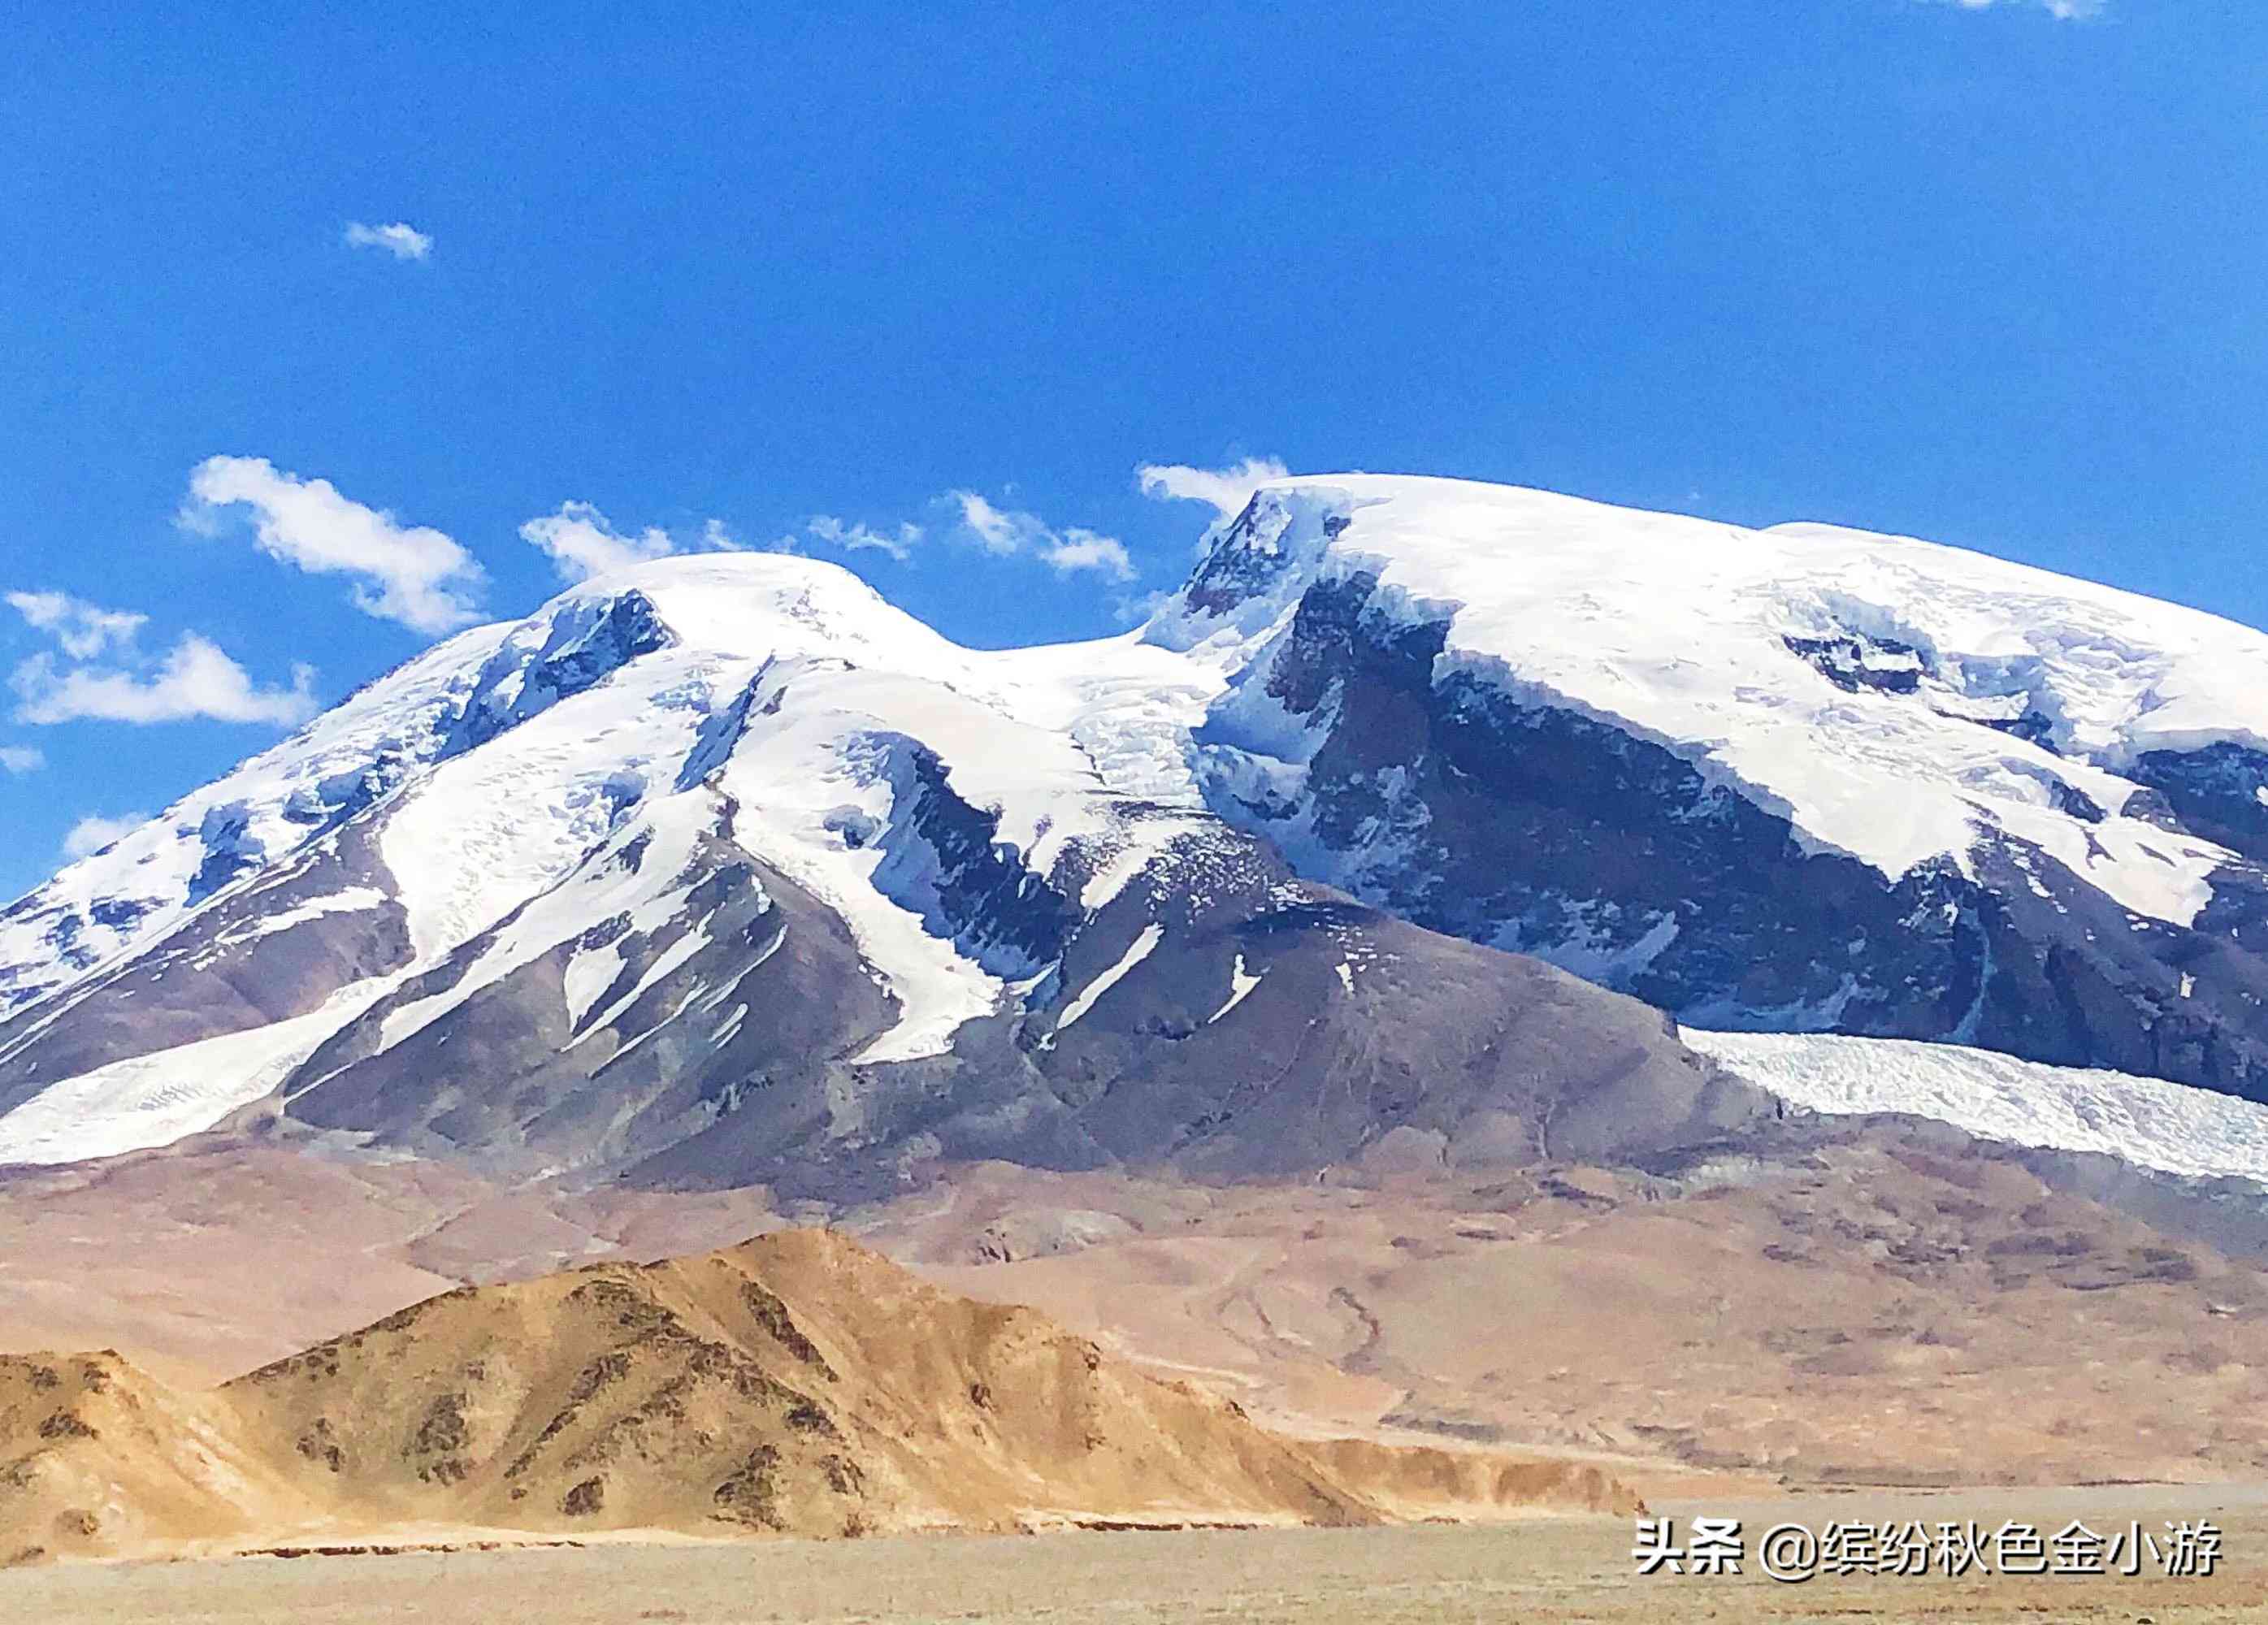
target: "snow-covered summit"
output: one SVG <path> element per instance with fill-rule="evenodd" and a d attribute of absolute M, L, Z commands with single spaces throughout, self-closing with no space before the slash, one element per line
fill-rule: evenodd
<path fill-rule="evenodd" d="M 2209 899 L 2208 879 L 2231 855 L 2210 841 L 2176 836 L 2127 810 L 2140 786 L 2119 776 L 2146 754 L 2223 744 L 2268 750 L 2268 635 L 2204 613 L 1928 541 L 1813 524 L 1756 530 L 1536 491 L 1447 479 L 1344 474 L 1269 484 L 1150 633 L 1182 648 L 1269 628 L 1315 584 L 1367 577 L 1371 614 L 1447 627 L 1434 676 L 1469 673 L 1507 694 L 1573 710 L 1665 746 L 1737 794 L 1786 812 L 1801 840 L 1861 858 L 1893 879 L 1938 856 L 1965 865 L 1979 831 L 2000 830 L 2042 848 L 2137 913 L 2188 925 Z"/>

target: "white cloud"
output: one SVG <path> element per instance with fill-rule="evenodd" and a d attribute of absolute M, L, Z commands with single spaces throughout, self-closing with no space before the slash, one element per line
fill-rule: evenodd
<path fill-rule="evenodd" d="M 317 709 L 312 695 L 313 667 L 297 665 L 291 688 L 259 688 L 239 665 L 209 639 L 193 632 L 184 635 L 162 659 L 141 653 L 136 641 L 148 619 L 140 613 L 107 609 L 56 592 L 15 592 L 4 596 L 29 624 L 52 636 L 66 659 L 45 652 L 20 661 L 8 680 L 18 702 L 15 715 L 21 721 L 43 726 L 85 718 L 144 724 L 197 718 L 288 725 L 304 720 Z M 36 748 L 0 746 L 0 769 L 22 774 L 45 764 Z"/>
<path fill-rule="evenodd" d="M 115 817 L 91 815 L 81 818 L 70 827 L 63 840 L 63 853 L 67 859 L 75 860 L 90 856 L 106 848 L 147 821 L 148 814 L 136 812 Z"/>
<path fill-rule="evenodd" d="M 1138 573 L 1124 545 L 1116 539 L 1080 526 L 1054 527 L 1032 512 L 1003 507 L 975 490 L 954 489 L 935 500 L 956 515 L 949 533 L 997 557 L 1031 557 L 1062 576 L 1091 570 L 1119 582 L 1132 581 Z M 780 537 L 773 547 L 782 552 L 802 552 L 809 543 L 849 552 L 876 551 L 903 563 L 928 534 L 923 526 L 907 521 L 890 528 L 821 513 L 811 517 L 799 531 Z"/>
<path fill-rule="evenodd" d="M 162 660 L 146 657 L 136 643 L 150 617 L 127 610 L 108 610 L 56 592 L 12 592 L 6 598 L 24 620 L 54 637 L 69 664 L 49 655 L 32 655 L 9 673 L 9 685 L 16 693 L 16 720 L 44 725 L 94 717 L 118 723 L 173 723 L 201 716 L 228 723 L 301 723 L 315 713 L 313 666 L 292 666 L 292 688 L 262 690 L 208 637 L 188 631 Z M 25 774 L 47 761 L 38 750 L 11 745 L 0 750 L 0 768 Z M 101 654 L 114 658 L 105 667 L 91 663 Z"/>
<path fill-rule="evenodd" d="M 1275 458 L 1248 458 L 1238 463 L 1213 470 L 1185 465 L 1145 464 L 1136 471 L 1142 493 L 1161 500 L 1177 499 L 1203 502 L 1213 507 L 1221 520 L 1232 519 L 1240 514 L 1261 483 L 1288 477 L 1288 468 Z"/>
<path fill-rule="evenodd" d="M 6 602 L 17 610 L 32 627 L 50 633 L 66 653 L 77 659 L 92 658 L 110 647 L 131 644 L 148 618 L 137 613 L 106 609 L 57 592 L 18 592 L 6 593 Z"/>
<path fill-rule="evenodd" d="M 44 754 L 33 746 L 0 746 L 0 769 L 12 775 L 22 775 L 38 771 L 46 766 Z"/>
<path fill-rule="evenodd" d="M 1117 581 L 1131 581 L 1137 572 L 1122 541 L 1081 527 L 1054 528 L 1031 511 L 1002 509 L 976 491 L 956 489 L 941 500 L 958 506 L 961 534 L 985 550 L 1001 557 L 1029 553 L 1060 575 L 1093 570 Z"/>
<path fill-rule="evenodd" d="M 1001 511 L 977 492 L 954 489 L 946 499 L 959 505 L 963 533 L 989 552 L 1002 555 L 1016 554 L 1045 534 L 1046 527 L 1034 514 Z"/>
<path fill-rule="evenodd" d="M 1126 549 L 1121 541 L 1082 528 L 1070 527 L 1041 545 L 1038 556 L 1060 576 L 1090 569 L 1121 583 L 1132 581 L 1137 573 Z"/>
<path fill-rule="evenodd" d="M 312 573 L 338 573 L 362 577 L 352 599 L 364 612 L 431 635 L 454 629 L 479 619 L 478 592 L 485 577 L 476 561 L 452 538 L 431 527 L 401 526 L 391 514 L 348 499 L 328 482 L 280 471 L 265 459 L 215 455 L 199 465 L 191 474 L 190 499 L 180 518 L 185 527 L 208 535 L 218 532 L 221 510 L 239 504 L 253 511 L 256 542 L 269 555 Z"/>
<path fill-rule="evenodd" d="M 587 502 L 567 501 L 554 514 L 527 520 L 518 528 L 522 539 L 550 556 L 558 573 L 566 582 L 578 582 L 671 555 L 678 550 L 666 532 L 652 526 L 633 536 L 616 533 L 603 512 Z"/>
<path fill-rule="evenodd" d="M 2105 15 L 2110 0 L 1949 0 L 1961 9 L 1977 11 L 1989 9 L 1997 4 L 2035 4 L 2059 20 L 2088 20 Z"/>
<path fill-rule="evenodd" d="M 318 708 L 312 694 L 313 669 L 296 665 L 291 688 L 259 688 L 236 662 L 207 638 L 190 632 L 147 673 L 85 665 L 59 668 L 52 656 L 41 654 L 19 663 L 9 680 L 18 699 L 17 719 L 43 726 L 85 718 L 147 724 L 199 718 L 288 726 L 307 719 Z"/>
<path fill-rule="evenodd" d="M 799 551 L 799 542 L 806 538 L 847 551 L 879 551 L 902 563 L 909 558 L 914 547 L 925 534 L 922 526 L 903 522 L 893 531 L 876 528 L 863 522 L 849 522 L 832 515 L 812 515 L 801 533 L 781 538 L 781 551 Z"/>
<path fill-rule="evenodd" d="M 401 221 L 376 227 L 359 222 L 350 222 L 344 230 L 344 242 L 351 247 L 369 247 L 383 250 L 401 261 L 423 261 L 430 255 L 434 239 Z"/>
<path fill-rule="evenodd" d="M 552 557 L 556 571 L 567 582 L 577 583 L 677 554 L 747 550 L 719 518 L 706 519 L 696 536 L 682 540 L 659 527 L 649 526 L 632 535 L 616 531 L 608 517 L 592 503 L 568 500 L 555 513 L 529 520 L 519 527 L 519 537 Z"/>

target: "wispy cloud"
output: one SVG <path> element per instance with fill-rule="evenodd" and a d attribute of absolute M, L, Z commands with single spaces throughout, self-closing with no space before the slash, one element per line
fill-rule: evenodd
<path fill-rule="evenodd" d="M 944 499 L 958 505 L 962 533 L 987 551 L 1002 556 L 1015 554 L 1045 533 L 1045 526 L 1032 514 L 1002 511 L 983 496 L 970 490 L 954 490 Z"/>
<path fill-rule="evenodd" d="M 519 537 L 551 557 L 556 570 L 565 581 L 578 582 L 670 555 L 677 550 L 666 532 L 652 526 L 634 535 L 618 533 L 603 512 L 588 502 L 567 501 L 553 514 L 527 520 L 519 527 Z"/>
<path fill-rule="evenodd" d="M 433 238 L 401 221 L 376 227 L 361 222 L 350 222 L 344 230 L 344 241 L 350 247 L 379 249 L 401 261 L 422 261 L 429 256 L 433 246 Z"/>
<path fill-rule="evenodd" d="M 43 726 L 88 718 L 144 724 L 197 718 L 291 725 L 313 715 L 313 668 L 298 665 L 290 688 L 261 688 L 212 641 L 195 632 L 186 633 L 163 658 L 146 655 L 138 649 L 138 634 L 148 618 L 137 613 L 107 609 L 56 592 L 8 592 L 5 599 L 32 626 L 54 638 L 63 658 L 40 653 L 19 662 L 8 676 L 18 721 Z M 0 766 L 12 772 L 27 771 L 44 761 L 36 749 L 12 746 L 0 753 Z"/>
<path fill-rule="evenodd" d="M 131 644 L 148 618 L 137 613 L 105 609 L 59 592 L 8 592 L 4 599 L 32 627 L 52 635 L 64 651 L 77 659 L 94 658 L 109 647 Z"/>
<path fill-rule="evenodd" d="M 995 556 L 1030 558 L 1064 577 L 1087 571 L 1120 583 L 1134 580 L 1138 571 L 1121 540 L 1083 526 L 1054 526 L 1034 512 L 1005 506 L 972 489 L 956 489 L 935 499 L 931 507 L 945 509 L 951 518 L 939 531 Z M 799 530 L 780 537 L 773 546 L 777 551 L 799 552 L 816 547 L 849 553 L 874 552 L 904 563 L 930 533 L 920 523 L 902 522 L 892 526 L 820 514 L 810 517 Z"/>
<path fill-rule="evenodd" d="M 1121 583 L 1132 581 L 1137 574 L 1126 548 L 1120 540 L 1079 527 L 1069 527 L 1042 544 L 1037 554 L 1043 563 L 1061 576 L 1090 570 Z"/>
<path fill-rule="evenodd" d="M 291 688 L 261 688 L 218 646 L 199 634 L 188 633 L 161 658 L 131 669 L 116 665 L 63 665 L 44 653 L 18 663 L 8 680 L 18 702 L 15 716 L 20 722 L 48 726 L 86 718 L 144 724 L 195 719 L 289 726 L 308 719 L 318 708 L 312 692 L 313 668 L 295 665 Z"/>
<path fill-rule="evenodd" d="M 1940 4 L 1950 4 L 1961 9 L 1977 11 L 1990 9 L 1997 4 L 2029 6 L 2044 11 L 2057 19 L 2069 21 L 2090 20 L 2106 15 L 2110 0 L 1936 0 Z"/>
<path fill-rule="evenodd" d="M 909 560 L 916 545 L 924 537 L 924 526 L 911 523 L 901 523 L 894 530 L 879 528 L 862 522 L 850 522 L 832 515 L 812 515 L 801 533 L 781 538 L 781 550 L 797 551 L 806 540 L 845 551 L 878 551 L 901 562 Z"/>
<path fill-rule="evenodd" d="M 360 578 L 351 596 L 364 613 L 431 635 L 452 630 L 480 619 L 478 595 L 485 577 L 476 561 L 450 536 L 431 527 L 403 526 L 391 513 L 353 502 L 326 480 L 279 471 L 267 459 L 216 455 L 198 466 L 190 477 L 190 497 L 180 518 L 184 527 L 203 534 L 218 533 L 225 510 L 241 505 L 252 512 L 256 544 L 272 557 L 313 574 L 338 573 Z"/>
<path fill-rule="evenodd" d="M 46 760 L 43 753 L 35 747 L 15 746 L 0 746 L 0 769 L 12 775 L 25 775 L 38 771 L 45 767 Z"/>
<path fill-rule="evenodd" d="M 1233 518 L 1241 512 L 1260 484 L 1288 476 L 1288 468 L 1275 458 L 1248 458 L 1240 462 L 1216 469 L 1174 464 L 1146 464 L 1136 470 L 1141 492 L 1160 500 L 1187 500 L 1201 502 L 1212 507 L 1221 520 Z"/>
<path fill-rule="evenodd" d="M 1002 508 L 974 490 L 956 489 L 943 499 L 958 508 L 960 533 L 986 551 L 999 556 L 1027 555 L 1036 558 L 1061 576 L 1091 570 L 1119 583 L 1133 580 L 1137 573 L 1126 548 L 1118 540 L 1080 526 L 1053 527 L 1031 511 Z"/>
<path fill-rule="evenodd" d="M 588 502 L 567 501 L 554 513 L 528 520 L 519 527 L 519 537 L 551 557 L 556 570 L 565 582 L 577 583 L 678 554 L 747 550 L 720 519 L 710 518 L 690 537 L 674 535 L 660 527 L 648 526 L 632 534 L 616 530 L 606 514 Z"/>
<path fill-rule="evenodd" d="M 148 814 L 136 812 L 114 817 L 89 815 L 77 820 L 66 833 L 63 844 L 63 857 L 75 861 L 102 850 L 147 821 Z"/>

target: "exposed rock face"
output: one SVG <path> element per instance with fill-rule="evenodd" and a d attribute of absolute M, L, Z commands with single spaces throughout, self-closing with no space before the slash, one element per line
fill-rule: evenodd
<path fill-rule="evenodd" d="M 1770 1109 L 1763 1095 L 1684 1052 L 1659 1013 L 1528 959 L 1471 947 L 1286 876 L 1268 877 L 1256 852 L 1256 877 L 1241 888 L 1217 879 L 1201 890 L 1210 902 L 1177 920 L 1174 899 L 1129 894 L 1093 933 L 1107 945 L 1145 918 L 1165 919 L 1155 947 L 1112 987 L 1114 996 L 1071 1026 L 1057 1025 L 1029 1048 L 1049 1085 L 1108 1161 L 1170 1162 L 1197 1173 L 1285 1175 L 1346 1160 L 1399 1160 L 1424 1165 L 1512 1165 L 1556 1156 L 1627 1157 L 1669 1144 L 1698 1143 Z M 1083 940 L 1064 960 L 1066 985 L 1100 959 Z"/>
<path fill-rule="evenodd" d="M 614 596 L 584 603 L 542 623 L 541 641 L 527 634 L 509 638 L 481 668 L 469 695 L 450 724 L 442 753 L 451 755 L 472 749 L 572 696 L 585 692 L 637 658 L 666 649 L 674 639 L 651 598 L 632 589 Z"/>
<path fill-rule="evenodd" d="M 2187 827 L 2257 862 L 2268 862 L 2268 798 L 2261 793 L 2268 780 L 2268 752 L 2224 741 L 2188 752 L 2157 751 L 2146 754 L 2135 763 L 2130 776 L 2147 791 L 2154 791 L 2163 803 L 2151 810 L 2169 827 Z M 2141 817 L 2146 810 L 2130 802 L 2128 810 Z"/>
<path fill-rule="evenodd" d="M 2148 921 L 2118 908 L 2051 855 L 2008 836 L 1979 839 L 1969 877 L 1950 857 L 1892 879 L 1847 855 L 1807 849 L 1786 820 L 1727 790 L 1668 748 L 1559 706 L 1523 703 L 1469 674 L 1434 679 L 1447 626 L 1365 614 L 1378 584 L 1359 575 L 1302 594 L 1264 691 L 1321 735 L 1295 798 L 1271 798 L 1269 762 L 1227 724 L 1202 734 L 1216 806 L 1368 901 L 1437 930 L 1538 956 L 1661 1007 L 1690 1026 L 1954 1040 L 2059 1064 L 2106 1066 L 2268 1098 L 2267 965 L 2224 945 L 2264 922 L 2258 872 L 2234 863 L 2220 875 L 2213 905 L 2194 930 Z M 2242 820 L 2243 805 L 2227 788 L 2231 768 L 2146 764 L 2194 806 Z M 2203 820 L 2190 832 L 2214 839 L 2219 827 Z"/>

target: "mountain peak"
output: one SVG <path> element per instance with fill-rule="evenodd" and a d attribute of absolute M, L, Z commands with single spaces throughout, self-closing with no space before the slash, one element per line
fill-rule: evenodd
<path fill-rule="evenodd" d="M 906 638 L 925 646 L 945 642 L 918 620 L 891 605 L 873 587 L 840 564 L 806 555 L 763 551 L 726 551 L 674 555 L 640 562 L 565 589 L 519 624 L 534 627 L 631 592 L 652 603 L 660 621 L 686 643 L 718 653 L 757 658 L 779 652 L 784 640 L 799 646 L 825 643 L 850 647 L 900 646 Z"/>
<path fill-rule="evenodd" d="M 1083 644 L 984 651 L 952 643 L 835 565 L 778 554 L 668 557 L 568 589 L 530 617 L 443 643 L 0 915 L 0 1155 L 48 1159 L 159 1142 L 257 1107 L 298 1124 L 540 1170 L 652 1164 L 671 1176 L 897 1177 L 926 1155 L 1011 1155 L 1076 1165 L 1146 1157 L 1233 1172 L 1376 1155 L 1531 1160 L 1555 1146 L 1674 1142 L 1756 1108 L 1626 994 L 1699 1027 L 1914 1038 L 2268 1095 L 2268 636 L 2205 614 L 1928 542 L 1810 525 L 1763 531 L 1467 481 L 1342 474 L 1270 482 L 1219 533 L 1182 590 L 1138 633 Z M 1523 1053 L 1552 1059 L 1514 1077 L 1498 1039 L 1542 1010 Z M 1424 1089 L 1395 1084 L 1387 1055 L 1428 1055 Z M 1609 990 L 1544 977 L 1526 953 Z"/>

